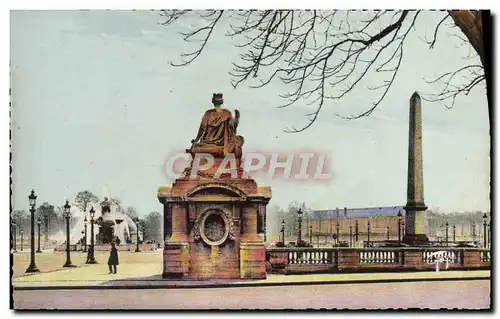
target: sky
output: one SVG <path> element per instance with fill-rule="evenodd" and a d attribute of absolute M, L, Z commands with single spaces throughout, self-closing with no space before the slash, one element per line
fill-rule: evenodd
<path fill-rule="evenodd" d="M 293 151 L 308 148 L 329 152 L 334 178 L 327 182 L 304 182 L 257 179 L 258 183 L 272 186 L 273 195 L 270 205 L 287 206 L 290 201 L 304 202 L 313 208 L 400 206 L 406 203 L 408 140 L 408 100 L 414 91 L 433 93 L 437 89 L 423 80 L 456 69 L 467 63 L 478 63 L 479 58 L 463 61 L 469 48 L 444 32 L 459 34 L 458 28 L 448 28 L 440 34 L 436 46 L 431 51 L 422 39 L 444 15 L 439 12 L 424 12 L 415 32 L 405 44 L 405 55 L 395 85 L 384 101 L 371 116 L 353 121 L 342 120 L 334 114 L 350 115 L 351 111 L 365 108 L 372 101 L 363 89 L 335 103 L 327 103 L 315 124 L 304 132 L 293 134 L 284 132 L 285 127 L 305 125 L 307 108 L 301 105 L 283 109 L 275 108 L 284 102 L 277 96 L 285 90 L 281 83 L 273 83 L 259 90 L 242 86 L 235 90 L 230 84 L 231 62 L 238 60 L 239 49 L 224 35 L 225 29 L 216 30 L 212 40 L 198 60 L 188 67 L 174 68 L 167 63 L 189 48 L 177 33 L 182 26 L 165 27 L 158 24 L 163 19 L 154 11 L 11 11 L 12 162 L 12 209 L 27 209 L 30 190 L 36 189 L 39 201 L 62 206 L 66 199 L 73 199 L 78 191 L 89 190 L 101 197 L 105 194 L 120 198 L 125 206 L 134 206 L 140 215 L 163 210 L 156 197 L 158 186 L 171 184 L 164 171 L 164 162 L 173 151 L 185 149 L 196 135 L 201 117 L 211 106 L 212 92 L 224 92 L 225 108 L 240 110 L 241 118 L 237 133 L 245 137 L 244 152 L 255 149 Z M 447 110 L 442 104 L 422 102 L 425 203 L 430 207 L 446 211 L 489 210 L 489 125 L 486 95 L 483 86 L 458 99 L 453 109 Z"/>

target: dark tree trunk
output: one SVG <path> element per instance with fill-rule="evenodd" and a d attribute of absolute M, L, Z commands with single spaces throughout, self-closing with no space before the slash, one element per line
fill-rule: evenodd
<path fill-rule="evenodd" d="M 465 35 L 479 56 L 483 67 L 485 67 L 485 57 L 483 35 L 483 29 L 482 22 L 481 11 L 457 10 L 449 10 L 448 12 L 456 24 L 461 30 Z"/>

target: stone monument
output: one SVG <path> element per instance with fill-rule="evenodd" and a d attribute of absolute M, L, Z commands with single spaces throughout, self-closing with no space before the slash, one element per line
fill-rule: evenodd
<path fill-rule="evenodd" d="M 427 244 L 429 240 L 426 234 L 427 229 L 426 213 L 427 207 L 424 202 L 423 162 L 422 143 L 422 128 L 421 105 L 421 97 L 415 92 L 410 99 L 409 126 L 408 172 L 407 189 L 407 203 L 405 206 L 405 234 L 403 238 L 403 242 L 414 246 L 417 245 Z"/>
<path fill-rule="evenodd" d="M 229 110 L 222 108 L 223 100 L 223 93 L 215 93 L 212 98 L 213 108 L 206 111 L 202 118 L 196 138 L 191 141 L 191 147 L 185 151 L 193 156 L 191 162 L 179 178 L 171 185 L 159 187 L 158 198 L 164 208 L 164 231 L 165 241 L 164 252 L 163 277 L 196 280 L 219 278 L 229 279 L 234 278 L 266 278 L 266 260 L 265 247 L 262 239 L 265 231 L 266 207 L 271 197 L 271 188 L 266 186 L 258 186 L 255 180 L 244 176 L 241 164 L 243 137 L 236 134 L 240 115 L 236 109 L 234 118 Z M 232 158 L 237 165 L 231 173 L 217 174 L 220 167 L 225 168 Z M 199 156 L 205 156 L 209 154 L 214 163 L 208 167 L 206 158 L 199 160 L 203 167 L 198 169 L 195 159 Z"/>

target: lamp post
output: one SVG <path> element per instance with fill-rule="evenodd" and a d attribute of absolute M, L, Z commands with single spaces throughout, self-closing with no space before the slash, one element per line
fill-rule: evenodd
<path fill-rule="evenodd" d="M 15 222 L 12 222 L 13 236 L 13 251 L 16 252 L 17 252 L 17 226 Z"/>
<path fill-rule="evenodd" d="M 282 246 L 285 247 L 285 222 L 283 217 L 281 225 L 282 242 Z"/>
<path fill-rule="evenodd" d="M 40 245 L 41 239 L 41 222 L 42 222 L 40 218 L 40 216 L 37 220 L 38 232 L 38 248 L 36 252 L 37 253 L 42 253 Z"/>
<path fill-rule="evenodd" d="M 45 211 L 44 218 L 44 226 L 45 230 L 44 241 L 47 242 L 48 242 L 49 238 L 49 220 L 46 212 Z"/>
<path fill-rule="evenodd" d="M 475 222 L 472 222 L 472 236 L 474 243 L 476 239 L 476 227 Z"/>
<path fill-rule="evenodd" d="M 390 238 L 390 229 L 388 225 L 387 227 L 387 240 L 391 239 Z"/>
<path fill-rule="evenodd" d="M 339 223 L 337 219 L 336 226 L 336 242 L 338 246 L 339 242 L 339 238 L 340 240 L 339 235 Z"/>
<path fill-rule="evenodd" d="M 367 226 L 367 246 L 370 247 L 370 234 L 371 230 L 370 221 L 368 221 Z"/>
<path fill-rule="evenodd" d="M 319 248 L 319 240 L 320 232 L 318 231 L 316 232 L 317 240 L 317 245 Z"/>
<path fill-rule="evenodd" d="M 398 221 L 398 244 L 401 244 L 401 231 L 402 215 L 400 210 L 397 215 Z"/>
<path fill-rule="evenodd" d="M 29 200 L 31 216 L 31 239 L 30 264 L 27 269 L 25 273 L 39 272 L 39 270 L 36 265 L 35 260 L 35 221 L 34 216 L 36 209 L 35 210 L 37 196 L 36 195 L 34 191 L 35 190 L 32 190 L 30 195 L 29 196 Z"/>
<path fill-rule="evenodd" d="M 87 264 L 97 264 L 97 261 L 95 260 L 94 253 L 94 228 L 94 223 L 95 211 L 93 207 L 92 206 L 89 212 L 90 216 L 91 230 L 91 236 L 90 251 L 90 255 L 87 261 Z"/>
<path fill-rule="evenodd" d="M 87 252 L 87 225 L 88 223 L 87 216 L 85 216 L 84 221 L 84 247 L 83 251 L 86 252 Z"/>
<path fill-rule="evenodd" d="M 303 213 L 301 208 L 299 208 L 297 213 L 298 217 L 298 233 L 297 246 L 300 247 L 302 246 L 302 235 L 301 231 L 302 221 L 302 217 Z"/>
<path fill-rule="evenodd" d="M 69 223 L 70 215 L 70 211 L 71 205 L 70 207 L 69 203 L 67 199 L 66 202 L 64 206 L 63 205 L 64 210 L 64 214 L 66 219 L 66 247 L 66 261 L 63 267 L 74 267 L 74 266 L 71 261 L 70 256 L 70 232 Z"/>
<path fill-rule="evenodd" d="M 353 235 L 352 230 L 352 225 L 350 225 L 349 228 L 349 247 L 352 247 L 352 239 Z"/>
<path fill-rule="evenodd" d="M 310 224 L 309 227 L 309 243 L 312 244 L 312 224 Z"/>
<path fill-rule="evenodd" d="M 491 223 L 492 222 L 488 223 L 488 237 L 489 239 L 488 246 L 491 247 L 491 225 L 490 225 Z"/>
<path fill-rule="evenodd" d="M 140 252 L 139 243 L 139 231 L 140 227 L 139 223 L 139 219 L 140 218 L 136 217 L 135 216 L 134 221 L 136 224 L 136 232 L 137 230 L 136 239 L 136 248 L 135 252 Z"/>
<path fill-rule="evenodd" d="M 449 225 L 448 221 L 446 221 L 445 226 L 445 242 L 447 247 L 448 245 L 448 237 L 449 239 L 448 235 Z"/>
<path fill-rule="evenodd" d="M 20 251 L 23 251 L 23 237 L 24 233 L 23 229 L 20 230 L 21 238 L 21 247 Z"/>
<path fill-rule="evenodd" d="M 456 225 L 453 225 L 453 241 L 455 244 L 456 240 Z"/>
<path fill-rule="evenodd" d="M 355 241 L 357 244 L 358 240 L 359 230 L 358 220 L 355 220 Z"/>
<path fill-rule="evenodd" d="M 488 247 L 487 246 L 487 215 L 488 214 L 484 213 L 483 218 L 483 234 L 484 248 Z"/>
<path fill-rule="evenodd" d="M 81 233 L 82 236 L 81 243 L 82 246 L 81 247 L 82 253 L 84 250 L 84 243 L 85 239 L 84 230 L 82 230 Z"/>

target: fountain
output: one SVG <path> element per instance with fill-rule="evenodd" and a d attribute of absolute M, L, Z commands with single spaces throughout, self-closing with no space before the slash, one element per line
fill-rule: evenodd
<path fill-rule="evenodd" d="M 95 215 L 94 220 L 95 244 L 108 244 L 113 240 L 120 244 L 125 244 L 127 238 L 131 239 L 131 232 L 137 233 L 137 228 L 135 223 L 130 217 L 126 215 L 118 204 L 110 202 L 106 196 L 100 205 L 94 205 Z M 85 212 L 73 204 L 70 210 L 72 218 L 70 226 L 70 244 L 76 244 L 82 241 L 82 231 L 84 230 L 85 218 L 87 216 L 88 223 L 87 232 L 87 245 L 91 244 L 90 225 L 90 216 Z M 62 230 L 61 230 L 53 237 L 60 245 L 66 241 L 66 233 Z M 65 247 L 60 249 L 64 251 Z"/>
<path fill-rule="evenodd" d="M 135 232 L 137 228 L 134 222 L 124 213 L 119 205 L 111 203 L 108 199 L 108 197 L 104 197 L 104 199 L 100 204 L 100 214 L 95 223 L 98 227 L 96 242 L 98 244 L 109 244 L 113 241 L 117 242 L 117 244 L 126 243 L 126 239 L 131 238 L 130 225 Z"/>

